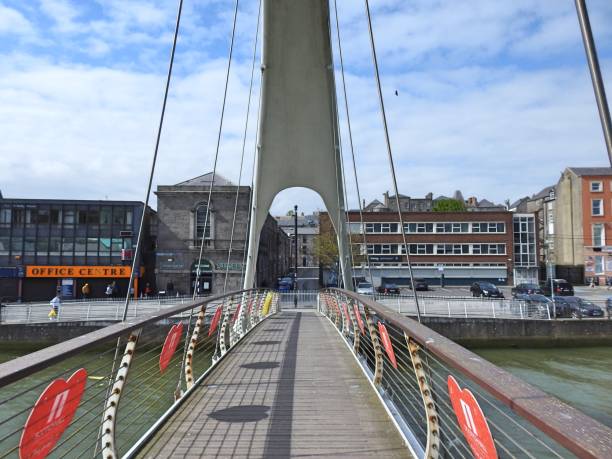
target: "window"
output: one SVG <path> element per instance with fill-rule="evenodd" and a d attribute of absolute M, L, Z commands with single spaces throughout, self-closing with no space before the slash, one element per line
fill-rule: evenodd
<path fill-rule="evenodd" d="M 603 224 L 598 223 L 592 225 L 592 245 L 596 247 L 600 247 L 605 245 L 605 232 Z"/>
<path fill-rule="evenodd" d="M 603 190 L 603 183 L 600 181 L 591 181 L 590 184 L 590 191 L 593 192 L 602 192 Z"/>
<path fill-rule="evenodd" d="M 61 225 L 62 221 L 62 214 L 60 209 L 51 209 L 50 214 L 50 221 L 52 225 Z"/>
<path fill-rule="evenodd" d="M 70 226 L 74 225 L 75 221 L 75 211 L 71 209 L 64 211 L 64 224 Z"/>
<path fill-rule="evenodd" d="M 11 208 L 9 207 L 3 207 L 0 211 L 0 225 L 6 226 L 10 225 L 11 219 Z"/>
<path fill-rule="evenodd" d="M 593 199 L 592 202 L 592 216 L 602 216 L 604 215 L 603 206 L 603 200 L 601 199 Z"/>
<path fill-rule="evenodd" d="M 350 234 L 362 234 L 362 228 L 361 223 L 349 223 L 349 230 Z"/>
<path fill-rule="evenodd" d="M 100 213 L 100 224 L 103 225 L 110 225 L 112 221 L 112 208 L 107 206 L 101 208 Z"/>
<path fill-rule="evenodd" d="M 61 245 L 61 238 L 59 237 L 51 237 L 49 241 L 49 254 L 52 255 L 60 255 Z"/>
<path fill-rule="evenodd" d="M 602 256 L 595 256 L 594 259 L 594 263 L 595 273 L 598 274 L 604 274 L 604 257 Z"/>
<path fill-rule="evenodd" d="M 13 208 L 12 215 L 12 223 L 15 225 L 22 225 L 25 221 L 25 209 L 23 208 Z"/>
<path fill-rule="evenodd" d="M 199 242 L 204 234 L 204 225 L 206 225 L 205 235 L 205 239 L 211 239 L 211 221 L 212 217 L 211 212 L 208 212 L 208 220 L 207 217 L 207 210 L 208 208 L 206 204 L 200 204 L 196 209 L 196 238 Z"/>
<path fill-rule="evenodd" d="M 9 253 L 9 246 L 10 240 L 9 242 L 9 237 L 0 237 L 0 255 L 8 255 Z"/>
<path fill-rule="evenodd" d="M 433 223 L 408 223 L 403 225 L 407 233 L 433 233 L 434 225 Z"/>

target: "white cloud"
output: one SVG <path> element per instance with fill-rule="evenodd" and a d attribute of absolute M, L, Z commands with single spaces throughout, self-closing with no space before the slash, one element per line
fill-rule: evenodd
<path fill-rule="evenodd" d="M 34 32 L 32 25 L 19 11 L 2 5 L 0 5 L 0 36 L 7 36 L 11 35 L 24 36 L 32 36 Z"/>

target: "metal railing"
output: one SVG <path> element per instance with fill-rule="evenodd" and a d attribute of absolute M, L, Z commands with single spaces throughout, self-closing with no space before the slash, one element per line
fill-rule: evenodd
<path fill-rule="evenodd" d="M 515 319 L 537 319 L 550 320 L 554 318 L 551 308 L 522 300 L 510 299 L 456 297 L 418 296 L 421 316 L 444 317 Z M 402 314 L 409 315 L 416 315 L 416 308 L 413 296 L 405 295 L 390 295 L 377 293 L 373 296 L 374 300 Z"/>
<path fill-rule="evenodd" d="M 316 308 L 319 291 L 317 290 L 295 290 L 297 291 L 282 292 L 278 292 L 279 302 L 280 307 L 287 309 L 296 307 L 301 308 Z"/>
<path fill-rule="evenodd" d="M 108 459 L 129 455 L 181 404 L 197 384 L 227 353 L 236 343 L 259 323 L 277 310 L 277 295 L 269 290 L 250 290 L 196 300 L 146 315 L 140 319 L 118 323 L 0 365 L 0 457 L 46 457 L 49 453 L 54 457 L 97 457 Z"/>
<path fill-rule="evenodd" d="M 93 321 L 113 321 L 122 319 L 125 300 L 113 299 L 91 299 L 75 301 L 62 301 L 55 316 L 50 315 L 51 307 L 50 303 L 15 303 L 3 304 L 0 308 L 0 323 L 36 323 L 54 321 L 74 322 Z M 192 296 L 161 296 L 153 298 L 141 298 L 130 301 L 127 318 L 134 319 L 178 305 L 184 305 L 192 302 Z M 211 295 L 197 297 L 206 298 Z"/>
<path fill-rule="evenodd" d="M 423 458 L 452 457 L 526 457 L 535 458 L 554 457 L 563 458 L 572 457 L 597 458 L 612 457 L 612 430 L 557 399 L 535 388 L 413 320 L 393 311 L 370 298 L 339 289 L 329 289 L 320 293 L 319 310 L 328 317 L 342 335 L 406 441 L 414 457 Z"/>

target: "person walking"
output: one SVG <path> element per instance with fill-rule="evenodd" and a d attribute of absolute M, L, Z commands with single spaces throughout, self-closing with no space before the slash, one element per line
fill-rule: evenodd
<path fill-rule="evenodd" d="M 89 283 L 85 283 L 82 288 L 81 290 L 82 292 L 82 296 L 84 299 L 88 299 L 89 298 L 91 293 L 91 289 Z"/>
<path fill-rule="evenodd" d="M 113 293 L 113 286 L 112 284 L 108 284 L 106 288 L 105 294 L 106 294 L 107 299 L 111 300 Z"/>
<path fill-rule="evenodd" d="M 152 290 L 150 286 L 150 283 L 146 283 L 146 285 L 144 289 L 144 297 L 147 298 L 152 294 Z"/>
<path fill-rule="evenodd" d="M 48 315 L 49 316 L 49 320 L 57 320 L 59 315 L 59 312 L 61 304 L 61 299 L 59 291 L 54 298 L 50 301 L 51 309 Z"/>

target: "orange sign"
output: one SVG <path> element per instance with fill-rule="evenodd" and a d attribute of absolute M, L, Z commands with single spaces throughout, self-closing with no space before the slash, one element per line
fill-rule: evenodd
<path fill-rule="evenodd" d="M 84 278 L 129 278 L 131 273 L 131 266 L 26 266 L 26 277 L 51 278 L 63 277 Z"/>

